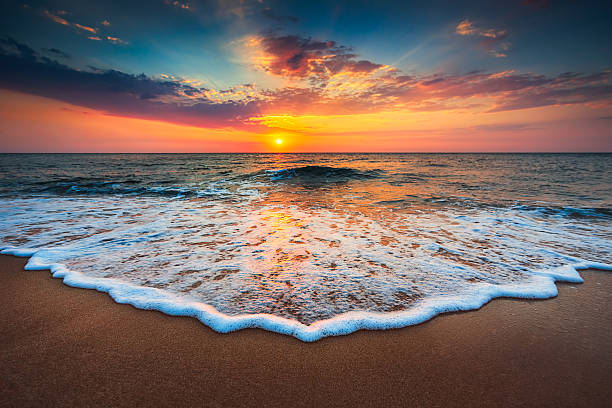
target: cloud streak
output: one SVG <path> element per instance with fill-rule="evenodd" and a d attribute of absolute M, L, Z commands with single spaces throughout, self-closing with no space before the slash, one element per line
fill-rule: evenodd
<path fill-rule="evenodd" d="M 475 72 L 459 75 L 440 74 L 417 76 L 406 75 L 392 67 L 361 59 L 349 48 L 332 41 L 316 40 L 294 36 L 280 36 L 269 33 L 246 39 L 247 48 L 256 48 L 260 51 L 253 58 L 253 65 L 271 75 L 283 77 L 293 81 L 291 85 L 277 90 L 265 91 L 268 110 L 275 109 L 297 112 L 329 112 L 341 114 L 353 112 L 370 112 L 382 109 L 389 110 L 406 109 L 420 111 L 479 108 L 487 113 L 552 105 L 564 105 L 595 102 L 611 103 L 610 71 L 587 75 L 570 72 L 551 77 L 531 74 L 519 74 L 511 70 L 491 73 Z M 496 39 L 505 38 L 501 32 L 489 30 L 478 35 Z M 474 26 L 466 23 L 459 29 L 467 35 L 478 31 Z"/>
<path fill-rule="evenodd" d="M 60 11 L 55 14 L 45 9 L 42 14 L 59 24 L 76 29 L 77 32 L 85 32 L 88 39 L 95 41 L 101 41 L 105 40 L 111 44 L 120 45 L 126 45 L 129 43 L 115 36 L 105 35 L 100 35 L 100 28 L 92 27 L 76 23 L 72 23 L 59 15 L 66 15 L 67 11 Z M 111 26 L 109 20 L 104 20 L 100 23 L 105 27 Z"/>
<path fill-rule="evenodd" d="M 47 10 L 44 10 L 43 14 L 55 22 L 62 25 L 68 26 L 72 26 L 73 25 L 66 20 L 58 15 L 52 13 Z"/>
<path fill-rule="evenodd" d="M 106 36 L 106 40 L 113 44 L 127 44 L 127 42 L 122 40 L 119 38 L 118 37 Z"/>
<path fill-rule="evenodd" d="M 481 29 L 468 19 L 464 19 L 456 26 L 456 33 L 461 36 L 477 38 L 481 46 L 487 50 L 490 53 L 496 57 L 506 57 L 510 46 L 510 42 L 504 41 L 508 36 L 508 31 L 496 29 Z"/>
<path fill-rule="evenodd" d="M 165 121 L 182 124 L 205 127 L 214 127 L 241 126 L 241 120 L 258 113 L 256 104 L 248 101 L 234 101 L 216 102 L 203 95 L 208 90 L 194 87 L 179 81 L 163 81 L 154 79 L 143 74 L 133 75 L 114 70 L 103 70 L 94 68 L 90 71 L 76 70 L 39 54 L 28 46 L 10 39 L 0 39 L 0 87 L 6 89 L 52 98 L 72 104 L 102 111 L 113 115 Z"/>
<path fill-rule="evenodd" d="M 165 4 L 176 7 L 180 9 L 188 10 L 191 8 L 190 7 L 189 3 L 185 2 L 178 1 L 174 0 L 175 1 L 168 0 L 164 0 Z"/>
<path fill-rule="evenodd" d="M 462 74 L 406 75 L 392 67 L 357 58 L 351 50 L 332 41 L 322 41 L 288 36 L 259 42 L 266 52 L 275 52 L 267 62 L 267 74 L 289 78 L 290 84 L 274 89 L 260 89 L 252 84 L 237 85 L 222 90 L 205 88 L 195 81 L 163 75 L 159 78 L 101 69 L 78 70 L 51 59 L 62 55 L 60 49 L 42 54 L 10 38 L 0 39 L 0 88 L 52 98 L 69 103 L 102 111 L 113 115 L 133 117 L 204 127 L 228 127 L 241 128 L 267 125 L 257 119 L 266 115 L 341 115 L 390 111 L 415 111 L 468 110 L 473 112 L 490 113 L 556 105 L 596 104 L 612 106 L 612 75 L 610 71 L 587 74 L 569 72 L 554 76 L 517 73 L 511 70 L 491 73 L 477 72 Z"/>
<path fill-rule="evenodd" d="M 75 22 L 74 26 L 82 30 L 87 31 L 91 33 L 97 33 L 98 30 L 95 28 L 90 27 L 86 26 L 76 23 Z"/>

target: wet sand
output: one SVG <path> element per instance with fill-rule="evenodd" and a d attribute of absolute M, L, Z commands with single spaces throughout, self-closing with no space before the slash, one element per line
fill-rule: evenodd
<path fill-rule="evenodd" d="M 157 311 L 145 311 L 114 303 L 107 294 L 65 286 L 46 271 L 22 271 L 27 259 L 0 255 L 0 407 L 49 406 L 459 406 L 609 406 L 612 396 L 612 272 L 583 271 L 584 285 L 560 284 L 558 298 L 539 301 L 496 299 L 478 311 L 443 315 L 419 326 L 387 331 L 361 331 L 348 336 L 329 338 L 309 344 L 287 336 L 252 329 L 224 335 L 216 333 L 192 318 L 167 316 Z"/>

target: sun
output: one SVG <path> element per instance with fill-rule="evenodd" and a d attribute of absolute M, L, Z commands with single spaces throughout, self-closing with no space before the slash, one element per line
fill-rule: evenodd
<path fill-rule="evenodd" d="M 284 141 L 280 138 L 277 138 L 275 141 L 275 142 L 277 145 L 281 145 L 283 142 Z"/>

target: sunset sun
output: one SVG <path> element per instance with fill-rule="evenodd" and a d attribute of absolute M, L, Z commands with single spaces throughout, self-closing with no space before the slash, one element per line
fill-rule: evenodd
<path fill-rule="evenodd" d="M 280 138 L 277 138 L 275 141 L 276 145 L 281 145 L 283 142 L 284 141 Z"/>

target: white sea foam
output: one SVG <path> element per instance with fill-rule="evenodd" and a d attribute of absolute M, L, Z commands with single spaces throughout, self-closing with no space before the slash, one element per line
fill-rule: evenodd
<path fill-rule="evenodd" d="M 269 195 L 263 203 L 255 198 L 238 202 L 166 199 L 147 197 L 61 197 L 0 200 L 0 237 L 2 253 L 30 257 L 26 270 L 49 269 L 67 285 L 105 291 L 118 302 L 175 315 L 193 316 L 220 333 L 253 326 L 311 341 L 327 336 L 347 334 L 360 329 L 389 329 L 420 323 L 442 312 L 477 309 L 495 297 L 546 298 L 557 295 L 555 281 L 582 282 L 577 269 L 594 268 L 612 270 L 609 258 L 611 251 L 609 222 L 586 222 L 580 219 L 544 219 L 518 208 L 481 209 L 450 208 L 427 211 L 393 211 L 355 207 L 280 205 Z"/>
<path fill-rule="evenodd" d="M 79 272 L 69 270 L 64 265 L 47 263 L 37 255 L 38 251 L 34 249 L 5 248 L 1 253 L 10 255 L 31 257 L 26 266 L 25 270 L 44 270 L 49 269 L 55 278 L 61 278 L 66 285 L 106 292 L 118 303 L 130 304 L 140 309 L 158 310 L 170 315 L 194 317 L 217 332 L 226 333 L 246 328 L 259 328 L 283 334 L 291 335 L 303 341 L 312 342 L 327 336 L 346 335 L 361 329 L 380 330 L 404 327 L 421 323 L 428 320 L 441 313 L 478 309 L 492 299 L 502 297 L 527 298 L 549 298 L 557 295 L 556 281 L 573 282 L 579 283 L 583 281 L 577 270 L 592 268 L 612 270 L 612 265 L 594 262 L 582 262 L 535 273 L 528 283 L 499 285 L 485 284 L 476 284 L 471 292 L 460 295 L 443 295 L 426 298 L 416 306 L 406 311 L 381 313 L 360 311 L 343 313 L 329 319 L 321 320 L 309 325 L 270 314 L 263 313 L 232 316 L 220 312 L 213 307 L 201 302 L 190 301 L 159 289 L 138 286 L 114 279 L 89 277 Z"/>

